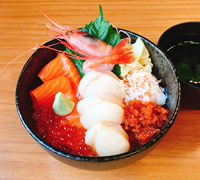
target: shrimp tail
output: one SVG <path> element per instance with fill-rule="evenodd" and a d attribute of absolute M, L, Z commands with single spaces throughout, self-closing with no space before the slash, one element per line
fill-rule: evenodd
<path fill-rule="evenodd" d="M 98 58 L 88 59 L 88 60 L 84 62 L 83 67 L 83 71 L 86 73 L 91 70 L 94 69 L 98 71 L 98 70 L 100 71 L 104 70 L 103 68 L 102 70 L 102 65 L 105 64 L 105 68 L 109 67 L 108 66 L 108 64 L 113 64 L 111 65 L 120 64 L 127 64 L 131 63 L 135 60 L 135 56 L 133 55 L 132 48 L 130 47 L 126 47 L 127 43 L 129 42 L 129 38 L 124 38 L 126 39 L 122 39 L 110 52 L 107 56 L 100 57 Z M 99 69 L 97 68 L 100 67 Z M 106 70 L 108 69 L 105 69 Z"/>
<path fill-rule="evenodd" d="M 111 50 L 109 54 L 113 54 L 114 52 L 119 51 L 119 50 L 124 48 L 128 43 L 130 40 L 129 38 L 125 38 L 123 39 Z"/>

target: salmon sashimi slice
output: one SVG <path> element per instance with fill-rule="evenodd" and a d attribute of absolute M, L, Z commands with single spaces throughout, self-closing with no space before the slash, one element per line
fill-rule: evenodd
<path fill-rule="evenodd" d="M 78 86 L 81 79 L 81 77 L 76 67 L 72 61 L 64 54 L 58 53 L 58 55 L 43 68 L 38 75 L 39 78 L 44 82 L 55 78 L 60 76 L 64 76 L 68 78 L 70 80 L 72 88 L 74 92 L 77 97 L 79 96 L 78 91 Z"/>
<path fill-rule="evenodd" d="M 62 122 L 62 125 L 68 124 L 72 126 L 77 126 L 79 128 L 83 128 L 83 127 L 80 121 L 80 115 L 77 110 L 77 106 L 75 106 L 73 110 L 69 115 L 65 116 L 65 118 L 67 121 Z"/>
<path fill-rule="evenodd" d="M 31 98 L 32 98 L 33 106 L 34 109 L 39 106 L 43 107 L 52 108 L 53 103 L 55 98 L 55 96 L 58 92 L 62 92 L 65 96 L 69 98 L 76 104 L 77 104 L 77 99 L 72 89 L 71 84 L 68 78 L 63 76 L 59 76 L 59 77 L 53 79 L 46 82 L 30 92 Z"/>
<path fill-rule="evenodd" d="M 71 99 L 75 104 L 75 106 L 71 113 L 65 117 L 69 124 L 73 126 L 82 127 L 82 125 L 80 122 L 80 116 L 77 110 L 77 108 L 76 106 L 78 101 L 72 89 L 71 84 L 71 83 L 68 78 L 63 76 L 59 76 L 59 77 L 53 79 L 46 82 L 30 92 L 31 97 L 33 102 L 33 108 L 35 109 L 38 107 L 43 107 L 52 108 L 55 97 L 55 96 L 58 92 L 62 92 L 65 96 Z"/>

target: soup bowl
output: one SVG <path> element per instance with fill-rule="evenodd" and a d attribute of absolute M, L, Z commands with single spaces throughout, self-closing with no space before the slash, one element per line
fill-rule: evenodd
<path fill-rule="evenodd" d="M 200 64 L 200 22 L 185 22 L 183 23 L 177 24 L 167 29 L 160 37 L 157 44 L 159 48 L 161 48 L 163 52 L 165 52 L 172 62 L 175 65 L 179 63 L 186 63 L 191 66 L 193 73 L 196 69 L 193 69 L 195 64 Z M 192 83 L 191 84 L 189 80 L 182 79 L 180 75 L 181 88 L 181 106 L 185 107 L 190 108 L 200 109 L 200 83 Z M 184 74 L 188 73 L 186 70 Z"/>
<path fill-rule="evenodd" d="M 177 115 L 179 109 L 180 99 L 180 85 L 175 71 L 172 63 L 165 55 L 155 44 L 143 37 L 135 33 L 129 31 L 123 30 L 131 36 L 132 43 L 136 41 L 137 38 L 141 38 L 149 52 L 152 60 L 153 65 L 153 73 L 158 79 L 162 79 L 161 85 L 164 87 L 167 94 L 167 100 L 165 106 L 163 106 L 169 110 L 167 121 L 163 125 L 159 134 L 155 135 L 149 142 L 139 147 L 124 153 L 110 156 L 92 157 L 75 155 L 61 150 L 53 146 L 44 139 L 38 131 L 35 121 L 32 117 L 33 112 L 34 112 L 30 95 L 30 91 L 34 89 L 39 86 L 42 82 L 37 76 L 41 69 L 50 61 L 56 57 L 57 53 L 56 51 L 45 48 L 40 48 L 34 52 L 32 56 L 28 60 L 24 66 L 19 77 L 16 89 L 16 105 L 18 113 L 22 123 L 28 132 L 43 149 L 52 156 L 62 162 L 74 167 L 89 170 L 93 170 L 97 171 L 108 170 L 119 168 L 126 166 L 139 160 L 145 156 L 153 150 L 159 144 L 170 128 L 174 122 Z M 52 47 L 58 50 L 65 50 L 65 46 L 58 44 Z M 57 39 L 52 39 L 45 44 L 46 46 L 57 43 Z M 122 33 L 122 37 L 124 36 Z"/>

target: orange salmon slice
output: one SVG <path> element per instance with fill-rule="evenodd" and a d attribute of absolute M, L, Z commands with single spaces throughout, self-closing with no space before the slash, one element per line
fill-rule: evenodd
<path fill-rule="evenodd" d="M 39 78 L 44 82 L 45 82 L 58 77 L 61 76 L 68 77 L 71 83 L 72 89 L 74 91 L 75 95 L 78 95 L 78 86 L 81 79 L 81 77 L 76 67 L 70 58 L 69 58 L 64 54 L 58 53 L 58 55 L 43 68 L 38 75 Z"/>
<path fill-rule="evenodd" d="M 75 96 L 71 86 L 71 83 L 68 78 L 67 78 L 63 76 L 59 76 L 59 77 L 53 79 L 46 82 L 30 92 L 31 98 L 33 103 L 33 107 L 34 109 L 39 106 L 43 107 L 52 108 L 53 103 L 55 98 L 55 96 L 58 92 L 62 92 L 65 96 L 69 98 L 77 105 L 77 101 L 78 103 L 76 96 Z M 79 127 L 82 127 L 82 124 L 80 122 L 80 116 L 78 112 L 77 111 L 77 107 L 75 106 L 73 110 L 69 115 L 65 116 L 65 117 L 68 121 L 69 124 L 72 125 Z"/>
<path fill-rule="evenodd" d="M 69 79 L 63 76 L 59 76 L 59 77 L 53 79 L 46 82 L 30 92 L 33 104 L 33 108 L 37 107 L 38 106 L 52 108 L 53 103 L 55 98 L 55 96 L 58 92 L 62 92 L 65 96 L 69 98 L 76 104 L 77 104 L 77 99 L 72 89 Z"/>

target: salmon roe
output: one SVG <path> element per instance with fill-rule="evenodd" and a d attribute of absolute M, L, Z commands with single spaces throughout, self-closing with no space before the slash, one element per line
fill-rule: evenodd
<path fill-rule="evenodd" d="M 160 132 L 162 130 L 160 130 L 163 125 L 163 124 L 167 119 L 168 110 L 159 105 L 157 105 L 153 102 L 147 102 L 143 103 L 142 101 L 136 100 L 131 100 L 133 101 L 129 101 L 129 103 L 124 109 L 124 118 L 122 124 L 122 126 L 129 136 L 129 140 L 131 145 L 131 148 L 135 148 L 135 146 L 139 146 L 144 144 L 151 140 L 154 136 Z"/>
<path fill-rule="evenodd" d="M 69 125 L 68 120 L 64 117 L 55 114 L 53 110 L 53 109 L 48 108 L 38 107 L 33 114 L 33 118 L 36 122 L 37 127 L 39 132 L 45 140 L 51 144 L 53 146 L 59 149 L 70 153 L 79 155 L 84 156 L 98 156 L 96 152 L 92 149 L 92 147 L 86 144 L 85 143 L 85 135 L 86 129 L 82 128 L 79 128 L 75 126 Z"/>

